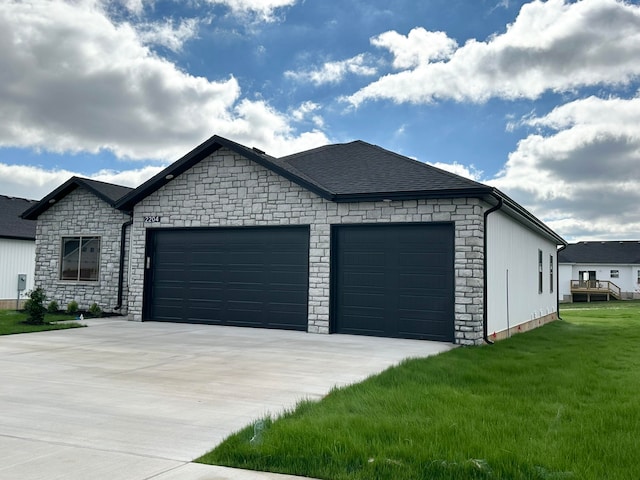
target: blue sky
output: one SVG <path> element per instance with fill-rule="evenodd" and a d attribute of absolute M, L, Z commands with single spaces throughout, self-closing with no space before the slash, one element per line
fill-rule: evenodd
<path fill-rule="evenodd" d="M 134 187 L 215 133 L 279 157 L 325 144 L 360 139 L 500 188 L 569 240 L 640 239 L 640 5 L 624 0 L 536 1 L 492 0 L 353 0 L 346 2 L 311 0 L 46 0 L 4 1 L 0 11 L 0 194 L 39 199 L 74 174 Z"/>

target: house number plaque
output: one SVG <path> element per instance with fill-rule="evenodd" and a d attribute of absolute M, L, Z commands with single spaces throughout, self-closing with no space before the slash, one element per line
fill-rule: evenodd
<path fill-rule="evenodd" d="M 144 219 L 144 223 L 159 223 L 161 218 L 160 216 L 145 216 Z"/>

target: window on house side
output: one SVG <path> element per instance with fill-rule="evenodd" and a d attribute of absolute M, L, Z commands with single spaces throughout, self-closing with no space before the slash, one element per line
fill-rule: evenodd
<path fill-rule="evenodd" d="M 60 279 L 71 281 L 98 281 L 99 277 L 100 245 L 100 237 L 94 236 L 63 237 L 61 244 L 61 256 Z"/>
<path fill-rule="evenodd" d="M 543 294 L 543 252 L 540 250 L 538 250 L 538 276 L 539 290 L 539 294 Z"/>
<path fill-rule="evenodd" d="M 610 270 L 610 278 L 619 278 L 619 270 Z"/>
<path fill-rule="evenodd" d="M 549 274 L 550 280 L 550 293 L 554 293 L 554 259 L 553 255 L 550 255 L 549 260 L 549 268 L 550 276 Z"/>

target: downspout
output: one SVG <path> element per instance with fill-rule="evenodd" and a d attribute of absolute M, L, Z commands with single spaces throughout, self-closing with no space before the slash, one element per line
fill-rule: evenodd
<path fill-rule="evenodd" d="M 484 212 L 484 228 L 483 245 L 484 249 L 483 262 L 484 281 L 483 290 L 483 338 L 486 343 L 491 345 L 495 343 L 488 338 L 488 310 L 487 306 L 488 298 L 487 289 L 488 291 L 488 277 L 487 272 L 488 262 L 487 247 L 488 249 L 487 232 L 488 234 L 487 221 L 488 215 L 498 210 L 503 206 L 503 199 L 492 191 L 491 195 L 497 200 L 498 204 Z"/>
<path fill-rule="evenodd" d="M 124 284 L 124 271 L 125 253 L 125 249 L 126 231 L 127 227 L 133 224 L 133 218 L 122 224 L 121 231 L 120 253 L 119 264 L 118 293 L 117 291 L 117 304 L 114 308 L 114 310 L 120 310 L 122 307 L 123 292 Z"/>
<path fill-rule="evenodd" d="M 564 320 L 560 316 L 560 302 L 559 297 L 560 293 L 559 286 L 559 278 L 560 274 L 559 265 L 559 254 L 562 250 L 566 249 L 568 245 L 564 244 L 557 250 L 556 257 L 556 305 L 557 303 L 556 312 L 558 320 Z"/>

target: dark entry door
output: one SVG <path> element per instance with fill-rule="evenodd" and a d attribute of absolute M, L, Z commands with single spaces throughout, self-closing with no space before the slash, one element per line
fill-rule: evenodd
<path fill-rule="evenodd" d="M 454 228 L 452 223 L 437 224 L 403 224 L 338 226 L 334 228 L 333 299 L 333 324 L 335 332 L 378 336 L 423 339 L 452 342 L 454 338 Z"/>
<path fill-rule="evenodd" d="M 154 229 L 148 232 L 145 304 L 145 320 L 212 324 L 302 330 L 307 330 L 309 227 L 257 227 L 253 228 L 222 228 Z"/>

